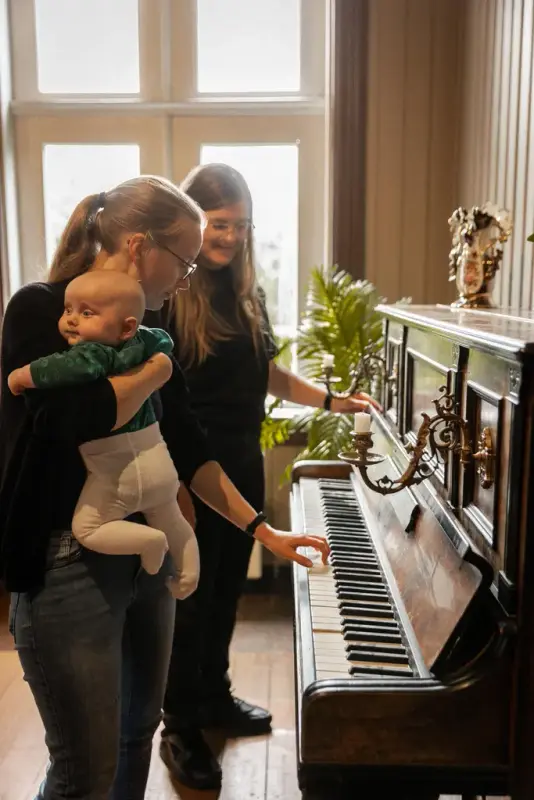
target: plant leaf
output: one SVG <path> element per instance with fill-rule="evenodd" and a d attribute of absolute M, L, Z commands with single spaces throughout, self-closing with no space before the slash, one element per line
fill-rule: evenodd
<path fill-rule="evenodd" d="M 320 381 L 323 373 L 323 358 L 326 353 L 334 355 L 334 374 L 341 379 L 335 388 L 342 390 L 351 384 L 351 372 L 360 362 L 364 354 L 380 354 L 383 347 L 383 320 L 375 309 L 377 304 L 385 301 L 369 281 L 356 281 L 347 273 L 332 266 L 327 268 L 316 267 L 312 270 L 308 289 L 306 307 L 300 323 L 296 338 L 297 351 L 304 375 L 311 380 Z M 293 432 L 303 430 L 307 431 L 307 446 L 295 459 L 337 460 L 339 452 L 350 448 L 353 419 L 350 415 L 335 414 L 319 409 L 311 409 L 290 420 L 271 419 L 267 416 L 262 434 L 262 445 L 265 449 L 287 440 Z M 292 464 L 289 464 L 280 482 L 289 481 L 291 474 Z M 364 379 L 360 390 L 371 390 Z M 404 305 L 411 302 L 411 298 L 404 298 L 398 302 Z M 270 406 L 272 410 L 279 405 L 278 401 Z"/>

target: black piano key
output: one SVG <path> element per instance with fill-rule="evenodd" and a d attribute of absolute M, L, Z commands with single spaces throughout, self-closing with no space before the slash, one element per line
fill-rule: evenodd
<path fill-rule="evenodd" d="M 351 542 L 341 543 L 336 543 L 331 539 L 329 539 L 334 550 L 336 555 L 340 554 L 348 553 L 352 553 L 356 554 L 361 550 L 358 546 Z"/>
<path fill-rule="evenodd" d="M 374 575 L 379 575 L 383 581 L 381 572 L 378 567 L 377 563 L 363 563 L 360 561 L 355 562 L 353 567 L 353 571 L 359 574 Z"/>
<path fill-rule="evenodd" d="M 356 577 L 350 575 L 346 576 L 347 575 L 336 576 L 335 586 L 340 589 L 352 590 L 378 594 L 388 597 L 387 591 L 383 585 L 374 583 L 368 583 Z"/>
<path fill-rule="evenodd" d="M 344 572 L 340 575 L 335 576 L 335 585 L 340 587 L 343 586 L 347 588 L 358 589 L 356 590 L 362 589 L 366 591 L 385 592 L 385 587 L 381 581 L 377 583 L 377 582 L 368 579 L 374 577 L 372 573 L 359 571 L 351 574 L 347 574 Z"/>
<path fill-rule="evenodd" d="M 359 575 L 361 575 L 361 571 L 355 566 L 355 568 L 351 570 L 352 569 L 346 567 L 342 568 L 334 567 L 333 572 L 334 578 L 336 583 L 346 582 L 348 584 L 353 585 L 357 585 L 359 582 Z"/>
<path fill-rule="evenodd" d="M 388 606 L 391 608 L 387 594 L 383 593 L 375 593 L 362 591 L 358 588 L 350 587 L 352 588 L 340 588 L 336 590 L 337 600 L 345 600 L 348 602 L 359 602 L 370 603 L 374 605 L 378 604 L 382 606 Z"/>
<path fill-rule="evenodd" d="M 349 522 L 344 522 L 337 520 L 327 519 L 324 524 L 325 529 L 333 533 L 336 532 L 342 535 L 348 531 L 352 532 L 359 536 L 364 537 L 370 542 L 370 538 L 368 532 L 364 527 L 358 524 L 353 524 Z"/>
<path fill-rule="evenodd" d="M 410 667 L 398 666 L 394 668 L 392 667 L 383 667 L 379 665 L 368 665 L 361 663 L 363 664 L 354 665 L 349 668 L 349 674 L 356 676 L 374 675 L 389 676 L 408 676 L 413 677 L 413 673 Z"/>
<path fill-rule="evenodd" d="M 354 626 L 346 629 L 343 634 L 344 639 L 347 643 L 360 641 L 371 642 L 375 642 L 383 645 L 387 644 L 396 645 L 402 645 L 402 638 L 400 633 L 378 631 L 374 630 L 366 631 L 354 628 Z"/>
<path fill-rule="evenodd" d="M 334 549 L 331 553 L 332 560 L 335 565 L 353 567 L 357 566 L 360 554 L 361 555 L 365 553 L 361 553 L 349 554 L 351 553 L 338 554 Z M 371 554 L 371 551 L 367 551 L 367 554 Z"/>
<path fill-rule="evenodd" d="M 374 554 L 366 552 L 364 553 L 358 552 L 353 555 L 353 559 L 357 564 L 378 566 L 378 562 L 376 557 Z"/>
<path fill-rule="evenodd" d="M 345 564 L 350 567 L 356 567 L 362 556 L 370 557 L 374 555 L 371 550 L 359 550 L 352 553 L 350 552 L 338 553 L 336 548 L 331 548 L 331 555 L 335 562 L 341 566 Z"/>
<path fill-rule="evenodd" d="M 359 524 L 355 524 L 349 521 L 344 521 L 337 518 L 328 518 L 325 524 L 327 530 L 343 532 L 348 531 L 352 531 L 360 535 L 366 537 L 369 541 L 369 535 L 365 527 Z"/>
<path fill-rule="evenodd" d="M 345 536 L 337 532 L 335 533 L 326 532 L 327 537 L 335 547 L 340 547 L 344 548 L 349 547 L 356 550 L 362 548 L 366 549 L 370 547 L 369 541 L 367 539 L 361 538 L 353 534 L 348 534 Z"/>
<path fill-rule="evenodd" d="M 376 619 L 371 621 L 367 619 L 359 621 L 344 619 L 342 622 L 342 627 L 343 631 L 354 629 L 360 630 L 361 626 L 365 626 L 365 629 L 374 630 L 378 632 L 388 632 L 399 633 L 399 627 L 397 621 L 394 619 Z"/>
<path fill-rule="evenodd" d="M 387 595 L 385 594 L 361 591 L 354 589 L 348 589 L 337 587 L 337 595 L 339 599 L 348 600 L 365 600 L 383 603 L 387 600 Z"/>
<path fill-rule="evenodd" d="M 344 604 L 346 608 L 350 608 L 358 610 L 363 609 L 377 610 L 382 612 L 387 612 L 388 616 L 393 617 L 393 611 L 390 603 L 388 599 L 381 598 L 379 601 L 372 601 L 366 598 L 367 599 L 348 599 L 340 601 Z"/>
<path fill-rule="evenodd" d="M 339 609 L 342 615 L 348 615 L 366 617 L 385 618 L 383 619 L 394 618 L 391 609 L 386 607 L 366 607 L 360 604 L 353 604 L 348 601 L 343 601 L 339 603 Z"/>
<path fill-rule="evenodd" d="M 356 569 L 350 578 L 356 582 L 360 582 L 368 584 L 375 584 L 383 587 L 383 581 L 382 577 L 379 573 L 375 574 L 359 570 L 357 572 Z"/>
<path fill-rule="evenodd" d="M 400 653 L 389 651 L 385 648 L 378 650 L 369 649 L 364 647 L 351 646 L 348 650 L 348 661 L 365 661 L 373 663 L 380 663 L 404 665 L 410 666 L 405 653 Z"/>

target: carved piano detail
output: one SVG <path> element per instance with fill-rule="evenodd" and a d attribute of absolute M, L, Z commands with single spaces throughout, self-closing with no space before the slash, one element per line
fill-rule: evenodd
<path fill-rule="evenodd" d="M 534 492 L 530 492 L 534 358 L 534 316 L 482 311 L 454 311 L 448 308 L 381 306 L 385 321 L 385 372 L 398 378 L 395 392 L 387 379 L 381 383 L 384 414 L 373 414 L 373 458 L 360 447 L 358 456 L 335 462 L 302 462 L 293 469 L 291 508 L 293 529 L 327 533 L 332 549 L 331 565 L 310 570 L 294 566 L 295 630 L 299 780 L 305 798 L 324 800 L 361 796 L 436 797 L 440 794 L 507 795 L 522 800 L 534 798 L 534 762 L 529 753 L 534 734 L 534 525 Z M 422 415 L 435 416 L 440 393 L 448 414 L 461 422 L 458 446 L 439 449 L 440 465 L 393 494 L 374 491 L 377 485 L 397 486 L 426 430 Z"/>

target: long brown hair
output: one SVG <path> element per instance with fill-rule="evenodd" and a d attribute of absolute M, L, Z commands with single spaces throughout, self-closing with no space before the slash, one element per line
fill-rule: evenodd
<path fill-rule="evenodd" d="M 180 360 L 186 367 L 202 362 L 214 351 L 215 342 L 231 339 L 236 333 L 235 328 L 212 309 L 210 301 L 214 290 L 209 270 L 202 265 L 202 255 L 198 259 L 199 267 L 191 279 L 190 291 L 177 294 L 175 305 L 175 320 Z M 194 168 L 179 187 L 205 211 L 212 211 L 243 202 L 247 209 L 247 216 L 252 222 L 253 206 L 249 188 L 242 175 L 227 164 L 212 163 Z M 263 320 L 258 292 L 254 259 L 253 228 L 250 224 L 245 240 L 230 265 L 236 300 L 236 319 L 241 318 L 250 329 L 256 350 L 261 346 L 261 336 Z"/>
<path fill-rule="evenodd" d="M 152 233 L 157 241 L 163 244 L 180 234 L 185 219 L 204 224 L 204 215 L 195 202 L 174 184 L 162 177 L 146 175 L 131 179 L 104 193 L 86 196 L 75 208 L 59 240 L 48 275 L 48 281 L 52 283 L 70 279 L 88 270 L 92 265 L 101 247 L 111 254 L 117 251 L 121 234 L 127 231 L 134 233 Z"/>

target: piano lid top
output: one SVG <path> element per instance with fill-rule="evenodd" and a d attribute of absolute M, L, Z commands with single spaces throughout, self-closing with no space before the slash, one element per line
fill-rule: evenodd
<path fill-rule="evenodd" d="M 508 354 L 534 353 L 534 311 L 527 311 L 501 308 L 493 309 L 456 309 L 446 305 L 399 305 L 379 304 L 376 309 L 387 318 L 398 323 L 439 333 L 461 344 L 478 346 L 498 352 L 504 351 Z"/>

